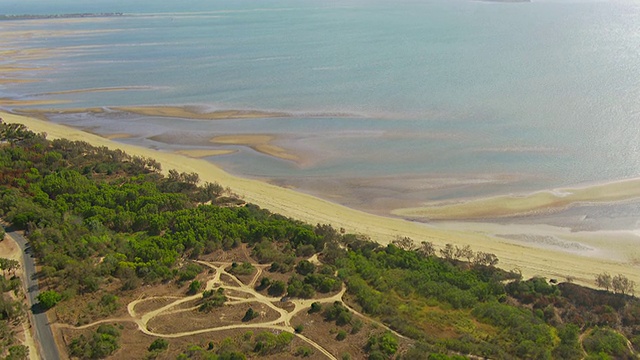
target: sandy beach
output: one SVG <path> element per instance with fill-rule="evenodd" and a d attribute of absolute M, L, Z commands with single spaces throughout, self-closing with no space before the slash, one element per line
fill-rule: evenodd
<path fill-rule="evenodd" d="M 5 122 L 22 123 L 36 132 L 46 132 L 49 139 L 62 138 L 85 141 L 94 145 L 123 150 L 129 154 L 153 158 L 160 162 L 164 171 L 175 169 L 181 172 L 198 172 L 202 181 L 217 182 L 233 191 L 245 200 L 275 212 L 313 224 L 319 223 L 330 224 L 336 228 L 343 228 L 348 232 L 366 235 L 375 241 L 385 244 L 399 236 L 407 236 L 417 241 L 432 241 L 437 247 L 449 243 L 461 246 L 470 245 L 474 250 L 493 253 L 500 259 L 499 267 L 509 270 L 518 269 L 525 277 L 538 276 L 563 280 L 570 276 L 577 283 L 593 287 L 593 280 L 596 275 L 605 271 L 614 274 L 623 274 L 640 284 L 640 256 L 635 238 L 629 233 L 603 233 L 596 237 L 592 232 L 588 236 L 575 233 L 562 234 L 558 228 L 543 229 L 516 225 L 502 226 L 493 224 L 460 222 L 442 223 L 435 226 L 401 219 L 374 215 L 342 206 L 305 194 L 259 181 L 241 178 L 228 174 L 208 161 L 171 152 L 163 152 L 127 144 L 122 144 L 109 139 L 68 127 L 28 117 L 5 113 L 0 113 Z M 614 184 L 610 185 L 619 194 L 609 200 L 632 195 L 637 183 Z M 578 192 L 574 201 L 586 198 L 597 198 L 604 190 L 597 186 Z M 598 247 L 606 248 L 606 254 L 589 249 Z M 522 240 L 529 232 L 535 232 L 535 236 Z M 545 235 L 539 239 L 541 231 Z M 491 202 L 501 203 L 495 199 Z"/>

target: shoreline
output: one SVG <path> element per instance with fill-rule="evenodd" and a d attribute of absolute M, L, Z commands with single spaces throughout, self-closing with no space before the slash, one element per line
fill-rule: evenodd
<path fill-rule="evenodd" d="M 636 260 L 634 249 L 628 242 L 617 244 L 614 238 L 609 247 L 617 246 L 615 253 L 619 255 L 619 259 L 593 257 L 584 254 L 547 248 L 496 236 L 497 225 L 484 224 L 487 228 L 479 229 L 475 226 L 460 222 L 447 225 L 432 225 L 396 218 L 374 215 L 333 203 L 313 196 L 260 181 L 233 176 L 206 160 L 117 142 L 70 127 L 28 117 L 0 112 L 0 117 L 9 123 L 20 123 L 37 133 L 46 132 L 49 139 L 62 138 L 85 141 L 95 146 L 105 146 L 111 149 L 120 149 L 132 155 L 154 158 L 162 164 L 163 172 L 173 169 L 183 172 L 195 172 L 200 175 L 201 181 L 218 182 L 224 187 L 228 187 L 242 199 L 274 212 L 312 224 L 329 224 L 337 229 L 344 228 L 347 232 L 369 236 L 372 240 L 382 244 L 387 244 L 398 236 L 408 236 L 416 242 L 431 241 L 439 248 L 448 243 L 460 246 L 470 245 L 474 251 L 494 253 L 500 260 L 499 266 L 506 270 L 518 269 L 525 278 L 536 276 L 560 279 L 571 277 L 578 284 L 594 287 L 594 279 L 596 275 L 605 271 L 611 274 L 622 274 L 640 284 L 640 254 Z M 513 225 L 519 232 L 528 231 L 526 227 Z M 629 259 L 621 259 L 626 254 L 633 254 Z"/>

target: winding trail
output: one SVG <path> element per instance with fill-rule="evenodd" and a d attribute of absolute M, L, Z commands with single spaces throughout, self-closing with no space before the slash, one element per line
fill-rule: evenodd
<path fill-rule="evenodd" d="M 212 332 L 236 329 L 252 329 L 259 328 L 290 332 L 322 353 L 328 358 L 334 360 L 338 360 L 330 351 L 311 339 L 301 334 L 297 333 L 291 323 L 292 318 L 305 309 L 310 308 L 313 302 L 326 303 L 340 302 L 347 307 L 342 298 L 347 288 L 343 285 L 341 291 L 329 297 L 317 299 L 295 299 L 288 301 L 295 306 L 291 311 L 275 306 L 281 301 L 281 297 L 269 297 L 258 292 L 253 288 L 267 265 L 253 264 L 257 271 L 251 280 L 246 285 L 234 275 L 224 270 L 231 266 L 232 262 L 216 262 L 196 261 L 216 271 L 206 282 L 205 290 L 212 290 L 217 287 L 248 295 L 248 297 L 241 297 L 234 295 L 226 295 L 229 300 L 225 304 L 232 305 L 251 302 L 261 303 L 277 312 L 279 316 L 275 320 L 260 322 L 242 323 L 218 326 L 195 330 L 170 333 L 161 333 L 150 330 L 148 325 L 151 320 L 159 316 L 195 310 L 197 306 L 184 309 L 175 309 L 178 305 L 201 298 L 203 293 L 184 297 L 166 296 L 157 296 L 145 298 L 139 298 L 130 302 L 127 306 L 129 317 L 110 318 L 79 326 L 74 326 L 66 324 L 55 324 L 57 328 L 80 329 L 85 329 L 99 324 L 111 322 L 133 322 L 137 324 L 139 330 L 148 335 L 165 338 L 176 338 Z M 135 309 L 138 304 L 155 299 L 177 299 L 159 308 L 143 313 L 138 313 Z M 236 285 L 230 285 L 221 279 L 222 274 L 228 276 Z M 359 316 L 365 316 L 350 308 L 349 309 Z M 378 324 L 390 330 L 385 325 Z"/>

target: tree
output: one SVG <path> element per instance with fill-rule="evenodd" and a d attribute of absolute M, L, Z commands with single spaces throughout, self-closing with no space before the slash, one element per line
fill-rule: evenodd
<path fill-rule="evenodd" d="M 111 325 L 106 325 L 104 324 L 99 326 L 97 330 L 89 338 L 82 335 L 72 340 L 69 345 L 70 355 L 85 359 L 99 359 L 104 358 L 116 351 L 120 347 L 118 342 L 120 335 L 120 333 L 117 328 Z"/>
<path fill-rule="evenodd" d="M 3 276 L 4 275 L 4 271 L 13 272 L 15 275 L 15 270 L 19 268 L 20 264 L 19 265 L 19 261 L 13 259 L 1 258 L 0 259 L 0 268 L 3 272 Z"/>
<path fill-rule="evenodd" d="M 4 240 L 4 238 L 6 234 L 4 227 L 0 226 L 0 241 Z"/>
<path fill-rule="evenodd" d="M 315 270 L 315 265 L 309 261 L 307 260 L 301 260 L 296 266 L 296 272 L 304 276 L 313 273 Z"/>
<path fill-rule="evenodd" d="M 474 257 L 474 253 L 470 246 L 471 245 L 466 245 L 462 247 L 460 247 L 456 246 L 455 255 L 456 258 L 463 258 L 467 259 L 470 264 L 472 262 L 471 261 Z"/>
<path fill-rule="evenodd" d="M 278 296 L 283 295 L 286 290 L 287 286 L 284 282 L 280 280 L 275 280 L 270 286 L 268 290 L 269 295 L 276 296 Z"/>
<path fill-rule="evenodd" d="M 197 280 L 195 280 L 191 282 L 187 291 L 188 296 L 189 295 L 193 295 L 197 293 L 200 289 L 202 286 L 201 282 Z"/>
<path fill-rule="evenodd" d="M 5 360 L 25 360 L 29 359 L 29 349 L 27 346 L 21 345 L 15 345 L 8 348 L 9 352 L 9 353 Z"/>
<path fill-rule="evenodd" d="M 159 351 L 165 350 L 168 348 L 169 344 L 167 340 L 163 339 L 157 339 L 152 342 L 148 348 L 149 351 L 156 351 L 161 350 Z"/>
<path fill-rule="evenodd" d="M 621 274 L 617 274 L 612 280 L 611 285 L 615 293 L 619 293 L 624 295 L 629 294 L 633 294 L 634 292 L 635 283 L 631 280 Z"/>
<path fill-rule="evenodd" d="M 454 256 L 454 247 L 452 244 L 448 243 L 449 244 L 446 244 L 444 248 L 440 249 L 440 253 L 442 257 L 448 260 L 452 260 Z"/>
<path fill-rule="evenodd" d="M 409 237 L 405 237 L 397 236 L 395 240 L 392 241 L 392 244 L 403 250 L 410 251 L 414 249 L 415 248 L 415 244 L 413 240 Z"/>
<path fill-rule="evenodd" d="M 243 318 L 242 317 L 242 322 L 246 322 L 250 321 L 255 318 L 259 316 L 259 314 L 253 310 L 254 309 L 250 307 L 246 312 Z"/>
<path fill-rule="evenodd" d="M 308 313 L 313 313 L 320 312 L 322 309 L 322 305 L 318 302 L 313 302 L 311 305 L 309 310 Z"/>
<path fill-rule="evenodd" d="M 474 264 L 477 265 L 490 266 L 494 266 L 498 264 L 499 260 L 495 254 L 482 252 L 477 252 L 475 255 L 474 260 Z"/>
<path fill-rule="evenodd" d="M 429 257 L 435 255 L 435 248 L 433 243 L 428 241 L 422 241 L 421 244 L 420 248 L 416 251 L 420 254 L 425 257 Z"/>
<path fill-rule="evenodd" d="M 37 297 L 38 302 L 46 309 L 49 309 L 56 305 L 58 302 L 62 300 L 62 295 L 57 292 L 54 290 L 48 290 L 40 293 Z"/>
<path fill-rule="evenodd" d="M 608 292 L 612 285 L 612 279 L 611 275 L 606 272 L 597 275 L 595 279 L 595 282 L 598 287 L 603 288 Z"/>

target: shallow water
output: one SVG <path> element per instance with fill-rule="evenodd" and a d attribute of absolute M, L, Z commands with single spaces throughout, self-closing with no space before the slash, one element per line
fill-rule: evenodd
<path fill-rule="evenodd" d="M 125 141 L 168 151 L 198 148 L 238 149 L 238 153 L 209 158 L 230 172 L 289 186 L 371 212 L 386 213 L 395 207 L 416 206 L 423 202 L 525 192 L 640 176 L 640 5 L 629 1 L 545 1 L 517 4 L 502 4 L 471 1 L 264 1 L 190 1 L 185 3 L 117 2 L 100 1 L 87 5 L 74 1 L 22 3 L 0 0 L 12 13 L 93 12 L 127 11 L 128 16 L 80 21 L 41 20 L 0 22 L 0 41 L 4 49 L 47 49 L 41 58 L 23 60 L 6 57 L 0 66 L 24 64 L 49 68 L 43 71 L 18 73 L 20 77 L 44 80 L 39 82 L 0 85 L 0 98 L 69 100 L 62 108 L 144 105 L 198 105 L 205 109 L 243 109 L 276 110 L 292 114 L 288 118 L 210 121 L 137 116 L 123 113 L 63 115 L 51 117 L 53 121 L 84 127 L 101 134 L 132 133 Z M 238 134 L 275 134 L 277 145 L 302 157 L 299 163 L 273 158 L 243 146 L 211 144 L 211 137 Z M 68 90 L 125 87 L 130 90 L 48 94 Z M 602 220 L 616 212 L 595 212 Z"/>

